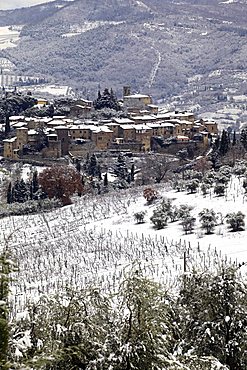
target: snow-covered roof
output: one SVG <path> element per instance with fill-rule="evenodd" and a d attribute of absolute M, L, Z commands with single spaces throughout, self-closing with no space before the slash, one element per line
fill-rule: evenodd
<path fill-rule="evenodd" d="M 69 127 L 66 125 L 59 125 L 61 126 L 56 126 L 56 130 L 63 129 L 67 129 L 68 131 Z"/>
<path fill-rule="evenodd" d="M 147 125 L 143 124 L 137 124 L 132 126 L 135 130 L 142 131 L 149 131 L 153 129 Z"/>
<path fill-rule="evenodd" d="M 28 135 L 38 135 L 38 132 L 36 130 L 32 129 L 31 129 L 29 130 L 28 131 Z"/>
<path fill-rule="evenodd" d="M 15 121 L 24 120 L 25 118 L 25 116 L 10 116 L 9 119 L 11 121 Z"/>
<path fill-rule="evenodd" d="M 124 95 L 124 99 L 137 99 L 150 98 L 150 97 L 149 95 L 139 94 L 133 94 L 125 96 Z"/>
<path fill-rule="evenodd" d="M 129 124 L 134 123 L 134 121 L 128 118 L 114 118 L 113 121 L 119 124 Z"/>
<path fill-rule="evenodd" d="M 50 117 L 44 117 L 37 119 L 40 121 L 38 122 L 48 123 L 52 121 L 54 119 Z"/>
<path fill-rule="evenodd" d="M 120 128 L 124 129 L 122 130 L 127 130 L 134 129 L 134 125 L 126 124 L 124 125 L 120 125 Z"/>
<path fill-rule="evenodd" d="M 153 128 L 168 127 L 175 127 L 175 125 L 169 122 L 151 122 L 147 123 L 148 126 Z"/>
<path fill-rule="evenodd" d="M 112 133 L 113 131 L 108 128 L 110 127 L 105 126 L 101 126 L 99 127 L 93 127 L 95 128 L 91 130 L 95 133 L 105 132 L 106 133 Z"/>
<path fill-rule="evenodd" d="M 58 126 L 62 124 L 63 124 L 64 121 L 61 119 L 54 119 L 51 121 L 47 122 L 47 125 L 50 126 L 57 126 L 58 124 Z"/>
<path fill-rule="evenodd" d="M 180 140 L 184 139 L 189 140 L 189 137 L 187 136 L 182 135 L 178 135 L 175 137 L 179 140 L 182 139 Z"/>
<path fill-rule="evenodd" d="M 139 116 L 134 116 L 130 118 L 135 121 L 139 120 L 144 121 L 153 121 L 157 120 L 157 117 L 153 115 L 143 115 Z"/>
<path fill-rule="evenodd" d="M 25 122 L 21 121 L 23 122 L 19 121 L 18 122 L 13 124 L 12 127 L 15 128 L 20 128 L 24 126 L 27 126 L 27 122 Z"/>
<path fill-rule="evenodd" d="M 5 142 L 12 143 L 16 141 L 17 137 L 12 137 L 14 138 L 4 139 L 3 142 Z"/>

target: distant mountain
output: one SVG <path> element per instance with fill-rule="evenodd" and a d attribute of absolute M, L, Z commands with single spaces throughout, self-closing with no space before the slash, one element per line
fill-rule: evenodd
<path fill-rule="evenodd" d="M 45 76 L 56 82 L 69 84 L 91 97 L 94 97 L 99 85 L 111 87 L 120 94 L 123 85 L 130 84 L 134 90 L 150 93 L 157 99 L 165 98 L 186 91 L 190 94 L 190 89 L 196 87 L 191 82 L 200 80 L 199 85 L 212 85 L 216 89 L 240 88 L 239 93 L 244 93 L 247 58 L 246 39 L 247 35 L 246 16 L 247 6 L 245 1 L 189 0 L 178 1 L 164 0 L 77 0 L 71 1 L 57 0 L 50 3 L 11 11 L 0 11 L 0 25 L 23 25 L 20 41 L 17 47 L 2 51 L 1 55 L 10 59 L 15 65 L 18 71 L 25 74 Z M 239 72 L 242 76 L 239 80 Z"/>

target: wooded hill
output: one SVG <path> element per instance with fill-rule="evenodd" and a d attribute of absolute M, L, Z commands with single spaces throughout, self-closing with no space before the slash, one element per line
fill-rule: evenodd
<path fill-rule="evenodd" d="M 145 0 L 141 2 L 133 0 L 112 0 L 110 6 L 107 0 L 97 1 L 78 0 L 71 2 L 59 0 L 47 4 L 10 11 L 0 12 L 0 25 L 24 24 L 18 46 L 1 52 L 2 56 L 9 58 L 16 66 L 17 70 L 24 74 L 45 76 L 58 83 L 69 84 L 91 97 L 95 97 L 99 85 L 112 87 L 120 94 L 123 85 L 130 84 L 134 90 L 143 91 L 151 94 L 158 99 L 179 94 L 188 88 L 188 79 L 200 74 L 200 85 L 208 84 L 214 88 L 223 90 L 237 85 L 240 94 L 245 92 L 244 78 L 235 75 L 246 70 L 246 39 L 247 29 L 244 16 L 246 4 L 241 1 L 231 3 L 216 1 L 203 1 L 187 0 L 182 3 L 165 0 Z M 221 71 L 220 75 L 213 75 L 217 70 Z"/>

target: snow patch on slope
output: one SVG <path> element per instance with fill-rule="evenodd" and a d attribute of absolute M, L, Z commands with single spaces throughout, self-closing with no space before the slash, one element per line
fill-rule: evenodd
<path fill-rule="evenodd" d="M 109 25 L 116 25 L 124 23 L 123 21 L 119 22 L 113 21 L 103 21 L 87 22 L 87 21 L 80 25 L 74 25 L 70 26 L 70 32 L 63 34 L 62 33 L 62 37 L 71 37 L 76 36 L 91 30 L 102 26 Z"/>

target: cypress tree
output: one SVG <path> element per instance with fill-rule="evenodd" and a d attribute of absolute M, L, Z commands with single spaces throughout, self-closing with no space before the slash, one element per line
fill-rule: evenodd
<path fill-rule="evenodd" d="M 76 158 L 76 166 L 75 164 L 76 169 L 80 174 L 81 171 L 81 163 L 78 158 L 77 160 Z"/>
<path fill-rule="evenodd" d="M 5 135 L 6 137 L 9 133 L 11 129 L 10 128 L 9 114 L 6 113 L 5 120 Z"/>
<path fill-rule="evenodd" d="M 240 141 L 243 146 L 246 151 L 247 149 L 247 130 L 245 127 L 241 132 Z"/>
<path fill-rule="evenodd" d="M 232 144 L 232 146 L 235 146 L 236 144 L 236 131 L 234 130 Z"/>
<path fill-rule="evenodd" d="M 108 185 L 108 177 L 107 173 L 105 173 L 104 178 L 104 187 L 107 187 Z"/>
<path fill-rule="evenodd" d="M 9 204 L 13 202 L 12 195 L 12 186 L 11 181 L 8 186 L 7 195 L 7 203 Z"/>
<path fill-rule="evenodd" d="M 223 130 L 222 133 L 220 143 L 219 150 L 220 154 L 224 156 L 227 152 L 229 148 L 229 138 L 228 134 L 226 130 Z"/>
<path fill-rule="evenodd" d="M 36 170 L 33 174 L 32 183 L 32 191 L 34 195 L 39 189 L 38 177 L 38 173 Z"/>
<path fill-rule="evenodd" d="M 134 179 L 134 174 L 135 168 L 134 164 L 132 164 L 131 169 L 131 180 L 133 183 Z"/>
<path fill-rule="evenodd" d="M 98 166 L 97 159 L 94 153 L 89 159 L 88 167 L 87 169 L 89 176 L 95 176 L 97 174 Z"/>
<path fill-rule="evenodd" d="M 97 171 L 99 180 L 102 180 L 101 168 L 99 164 L 97 167 Z"/>

